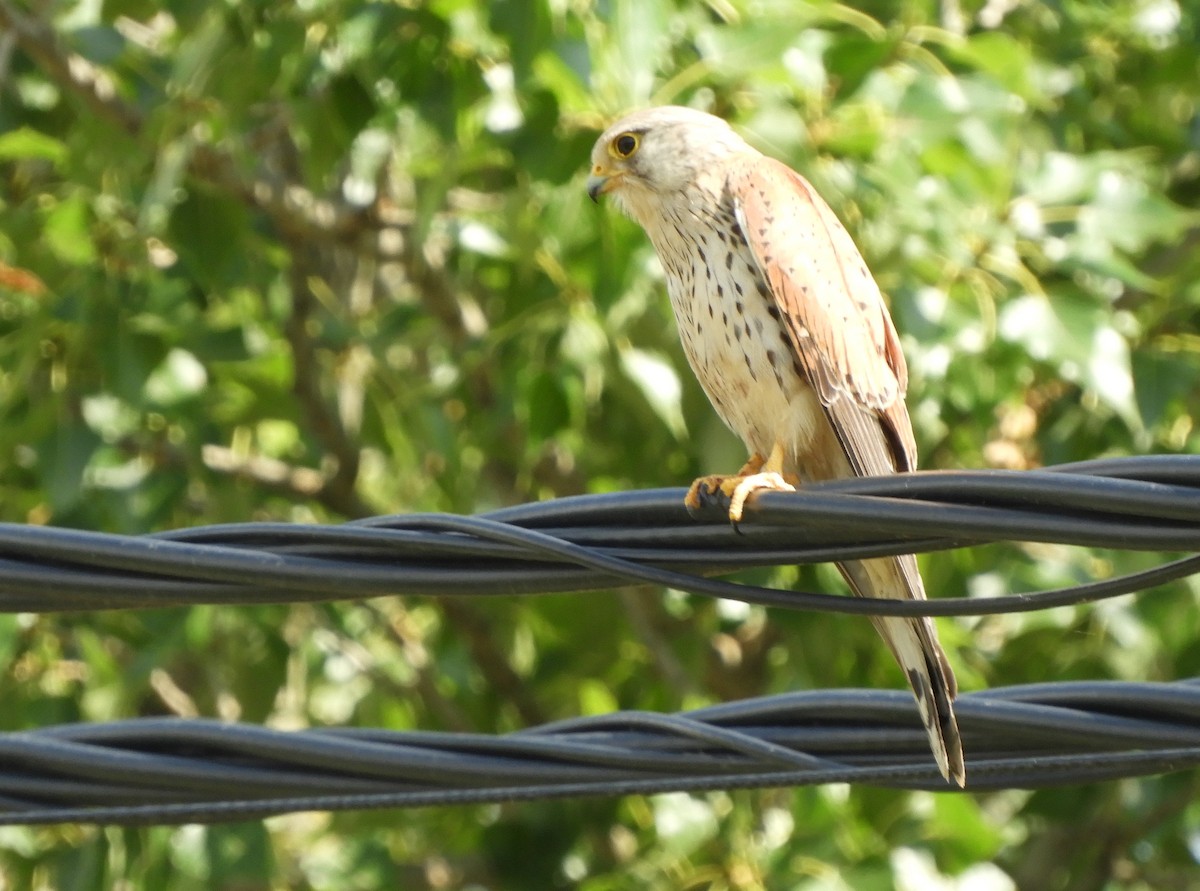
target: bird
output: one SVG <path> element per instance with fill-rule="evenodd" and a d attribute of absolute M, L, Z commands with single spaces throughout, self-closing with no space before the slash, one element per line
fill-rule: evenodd
<path fill-rule="evenodd" d="M 879 288 L 848 231 L 806 179 L 783 163 L 754 149 L 723 119 L 689 107 L 659 106 L 630 113 L 611 125 L 593 145 L 586 188 L 593 202 L 605 195 L 645 231 L 659 259 L 686 358 L 719 417 L 743 441 L 750 458 L 736 474 L 703 476 L 693 482 L 685 502 L 692 512 L 715 498 L 729 498 L 729 520 L 739 525 L 748 499 L 761 490 L 791 490 L 808 482 L 904 472 L 916 469 L 916 444 L 906 404 L 907 368 L 898 335 Z M 871 620 L 906 675 L 940 773 L 949 782 L 965 787 L 966 774 L 960 734 L 953 707 L 958 687 L 931 618 L 874 616 Z M 923 582 L 913 554 L 843 561 L 837 565 L 853 593 L 863 598 L 926 599 Z"/>

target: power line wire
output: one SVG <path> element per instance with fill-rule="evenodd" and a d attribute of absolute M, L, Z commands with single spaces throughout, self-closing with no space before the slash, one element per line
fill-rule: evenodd
<path fill-rule="evenodd" d="M 693 520 L 682 505 L 682 489 L 669 489 L 574 497 L 504 509 L 473 517 L 439 514 L 382 517 L 336 526 L 270 523 L 227 524 L 138 536 L 0 523 L 0 611 L 50 611 L 228 603 L 296 602 L 399 594 L 486 596 L 603 589 L 626 583 L 645 583 L 779 607 L 874 615 L 972 615 L 1029 610 L 1129 593 L 1198 571 L 1200 556 L 1185 557 L 1145 571 L 1056 591 L 991 598 L 938 598 L 930 602 L 861 599 L 740 584 L 711 576 L 746 567 L 821 562 L 907 552 L 932 551 L 1009 540 L 1153 551 L 1200 551 L 1200 457 L 1160 456 L 1074 465 L 1071 470 L 934 472 L 814 484 L 797 493 L 765 492 L 748 508 L 748 521 L 734 531 L 719 508 Z"/>
<path fill-rule="evenodd" d="M 156 718 L 63 726 L 0 735 L 0 824 L 87 822 L 132 824 L 223 821 L 312 809 L 333 810 L 463 804 L 601 795 L 803 785 L 848 782 L 898 788 L 954 791 L 938 773 L 907 692 L 845 689 L 795 692 L 708 707 L 677 715 L 631 712 L 574 719 L 502 736 L 344 728 L 285 731 L 205 720 Z M 1045 787 L 1175 771 L 1200 765 L 1200 685 L 1193 683 L 1064 682 L 994 689 L 961 695 L 955 707 L 968 757 L 968 791 Z"/>
<path fill-rule="evenodd" d="M 329 600 L 388 595 L 512 596 L 646 583 L 777 607 L 879 615 L 981 615 L 1079 603 L 1139 591 L 1200 571 L 1200 457 L 1157 456 L 1085 462 L 1032 472 L 932 472 L 814 484 L 796 493 L 764 492 L 747 510 L 747 521 L 734 531 L 719 507 L 690 518 L 680 488 L 586 496 L 505 508 L 475 517 L 434 514 L 382 517 L 336 526 L 265 523 L 228 524 L 137 536 L 0 523 L 0 611 L 50 611 Z M 911 696 L 897 691 L 800 691 L 676 714 L 622 713 L 566 721 L 503 736 L 336 728 L 289 732 L 203 720 L 149 719 L 63 726 L 0 734 L 0 823 L 94 822 L 147 823 L 243 819 L 303 809 L 403 807 L 574 796 L 853 782 L 907 788 L 948 789 L 931 760 Z M 1200 683 L 1173 684 L 1077 682 L 1003 688 L 962 695 L 955 706 L 969 760 L 969 790 L 1033 788 L 1179 770 L 1200 764 Z M 1056 590 L 985 598 L 938 597 L 928 602 L 878 600 L 772 589 L 714 577 L 739 569 L 954 548 L 1000 541 L 1030 541 L 1133 550 L 1193 552 L 1141 571 Z"/>

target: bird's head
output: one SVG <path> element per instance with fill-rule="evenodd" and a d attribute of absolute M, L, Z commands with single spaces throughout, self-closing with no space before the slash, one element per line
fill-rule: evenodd
<path fill-rule="evenodd" d="M 601 135 L 592 150 L 590 174 L 587 183 L 588 194 L 595 201 L 603 194 L 611 194 L 621 208 L 643 223 L 647 210 L 684 193 L 687 189 L 717 172 L 731 155 L 750 150 L 748 145 L 720 118 L 687 107 L 663 106 L 635 112 L 620 119 Z"/>

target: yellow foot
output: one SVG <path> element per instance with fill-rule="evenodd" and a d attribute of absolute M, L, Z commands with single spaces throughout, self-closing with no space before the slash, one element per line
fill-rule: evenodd
<path fill-rule="evenodd" d="M 782 474 L 776 472 L 768 471 L 737 478 L 732 478 L 726 481 L 736 483 L 730 498 L 729 519 L 735 526 L 741 522 L 744 507 L 747 499 L 752 493 L 762 490 L 796 491 L 796 486 L 787 481 Z"/>
<path fill-rule="evenodd" d="M 738 473 L 731 476 L 716 474 L 703 476 L 693 481 L 685 498 L 685 505 L 690 512 L 695 512 L 701 509 L 707 500 L 721 492 L 727 499 L 731 499 L 738 482 L 742 479 L 759 472 L 764 463 L 763 457 L 757 453 L 753 453 Z"/>
<path fill-rule="evenodd" d="M 753 454 L 737 474 L 731 476 L 713 475 L 701 477 L 693 482 L 685 499 L 685 504 L 689 511 L 694 513 L 718 493 L 729 500 L 729 519 L 736 527 L 741 521 L 745 504 L 751 494 L 760 490 L 794 491 L 799 480 L 790 473 L 785 476 L 782 472 L 784 453 L 782 445 L 776 442 L 766 460 L 758 453 Z"/>

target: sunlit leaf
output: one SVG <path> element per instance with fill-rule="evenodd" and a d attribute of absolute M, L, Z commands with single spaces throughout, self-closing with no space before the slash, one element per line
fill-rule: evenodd
<path fill-rule="evenodd" d="M 26 126 L 0 135 L 0 160 L 37 159 L 48 161 L 57 164 L 65 160 L 67 156 L 67 149 L 64 143 L 30 127 Z"/>
<path fill-rule="evenodd" d="M 90 208 L 85 198 L 80 192 L 75 192 L 54 207 L 46 216 L 44 227 L 45 244 L 59 260 L 68 264 L 85 265 L 94 262 L 97 256 L 92 240 Z"/>
<path fill-rule="evenodd" d="M 999 334 L 1028 352 L 1033 358 L 1051 363 L 1064 378 L 1085 385 L 1131 426 L 1139 429 L 1141 425 L 1135 402 L 1129 349 L 1124 337 L 1112 328 L 1103 309 L 1073 296 L 1060 295 L 1048 297 L 1027 295 L 1007 303 L 1001 311 L 998 323 Z"/>
<path fill-rule="evenodd" d="M 173 405 L 202 391 L 208 380 L 207 372 L 204 367 L 190 352 L 176 348 L 169 352 L 163 362 L 148 377 L 145 384 L 147 397 L 152 401 L 165 406 Z"/>
<path fill-rule="evenodd" d="M 681 406 L 682 387 L 678 375 L 673 366 L 660 356 L 631 346 L 621 351 L 622 369 L 637 386 L 650 406 L 658 416 L 676 436 L 682 437 L 686 432 Z"/>

